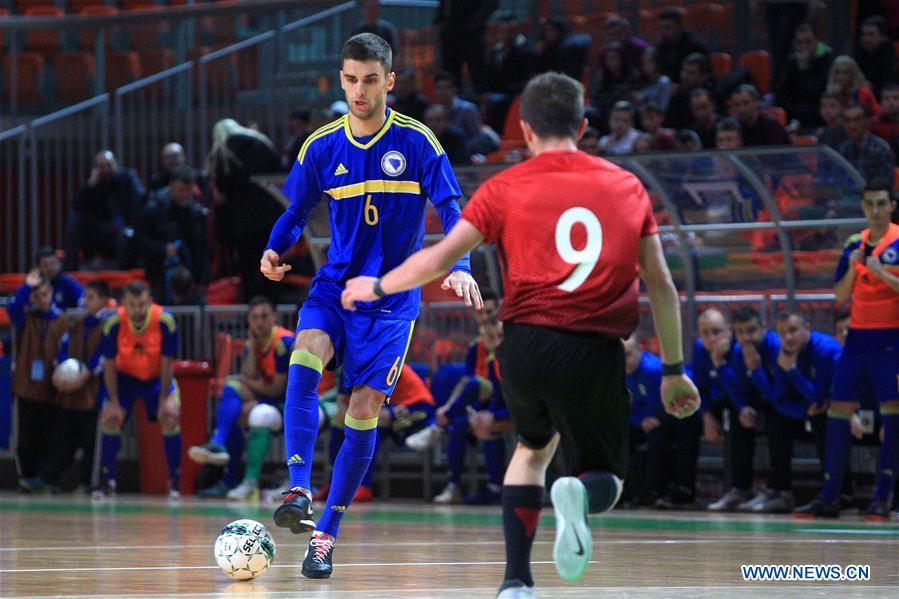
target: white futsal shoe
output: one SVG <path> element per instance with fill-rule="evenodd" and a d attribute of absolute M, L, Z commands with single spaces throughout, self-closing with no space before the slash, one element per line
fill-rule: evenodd
<path fill-rule="evenodd" d="M 592 556 L 592 537 L 587 518 L 588 498 L 586 488 L 580 480 L 574 477 L 561 477 L 555 481 L 550 492 L 555 514 L 556 526 L 556 535 L 553 556 L 558 574 L 565 580 L 574 581 L 582 577 Z"/>
<path fill-rule="evenodd" d="M 495 599 L 534 599 L 536 596 L 534 586 L 527 587 L 522 582 L 520 585 L 510 586 L 499 591 Z"/>

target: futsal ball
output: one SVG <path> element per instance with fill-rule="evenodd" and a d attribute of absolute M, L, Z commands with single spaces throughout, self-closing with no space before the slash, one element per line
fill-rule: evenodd
<path fill-rule="evenodd" d="M 275 544 L 270 534 L 265 526 L 256 521 L 248 519 L 242 519 L 232 522 L 223 528 L 215 543 L 214 552 L 216 562 L 229 577 L 238 580 L 249 580 L 257 577 L 264 573 L 270 566 L 275 554 Z"/>
<path fill-rule="evenodd" d="M 78 359 L 70 358 L 65 360 L 56 367 L 56 375 L 61 383 L 72 383 L 76 382 L 84 366 Z"/>

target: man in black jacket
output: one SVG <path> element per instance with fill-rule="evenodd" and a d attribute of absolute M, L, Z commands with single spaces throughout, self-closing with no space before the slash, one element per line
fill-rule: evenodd
<path fill-rule="evenodd" d="M 136 248 L 148 279 L 152 285 L 154 297 L 163 299 L 171 295 L 167 274 L 182 266 L 189 268 L 195 281 L 205 285 L 209 276 L 209 251 L 206 236 L 206 224 L 207 210 L 196 202 L 198 191 L 195 172 L 188 167 L 179 167 L 173 172 L 170 184 L 155 194 L 141 212 L 136 227 L 135 236 Z"/>
<path fill-rule="evenodd" d="M 790 143 L 789 137 L 781 124 L 761 112 L 759 105 L 760 96 L 755 87 L 749 84 L 743 84 L 738 87 L 731 97 L 731 104 L 734 114 L 742 127 L 743 145 L 748 147 L 753 146 L 786 145 Z"/>
<path fill-rule="evenodd" d="M 144 187 L 133 170 L 119 167 L 113 152 L 104 150 L 95 155 L 94 165 L 87 183 L 77 193 L 72 201 L 72 210 L 66 228 L 66 258 L 65 269 L 70 271 L 79 270 L 79 255 L 83 250 L 85 261 L 101 254 L 106 259 L 116 262 L 118 267 L 126 266 L 129 229 L 142 205 L 145 193 Z"/>
<path fill-rule="evenodd" d="M 685 58 L 694 53 L 698 53 L 707 56 L 709 51 L 706 46 L 696 34 L 684 28 L 682 15 L 676 8 L 670 8 L 662 11 L 659 16 L 660 24 L 660 39 L 657 46 L 660 66 L 661 71 L 675 82 L 680 82 L 681 67 Z"/>
<path fill-rule="evenodd" d="M 833 58 L 833 52 L 827 45 L 819 41 L 811 24 L 804 23 L 796 29 L 794 40 L 795 51 L 790 57 L 784 73 L 777 86 L 776 93 L 777 105 L 785 109 L 790 119 L 797 119 L 804 128 L 821 126 L 823 122 L 819 113 L 819 99 L 826 89 L 829 71 Z"/>
<path fill-rule="evenodd" d="M 883 16 L 873 16 L 864 21 L 861 29 L 860 44 L 856 51 L 855 59 L 878 98 L 884 85 L 897 81 L 897 54 L 893 43 L 889 36 L 887 23 Z"/>

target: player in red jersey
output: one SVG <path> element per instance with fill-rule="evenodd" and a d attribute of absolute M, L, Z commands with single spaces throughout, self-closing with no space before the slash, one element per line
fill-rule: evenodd
<path fill-rule="evenodd" d="M 697 389 L 683 373 L 681 330 L 678 296 L 665 261 L 647 193 L 635 176 L 604 160 L 576 151 L 576 141 L 585 129 L 582 85 L 559 73 L 547 73 L 530 80 L 521 98 L 521 127 L 533 158 L 493 177 L 474 194 L 457 225 L 443 241 L 416 254 L 382 278 L 360 277 L 348 282 L 342 298 L 344 307 L 425 284 L 450 268 L 456 259 L 485 240 L 497 242 L 506 294 L 500 317 L 504 322 L 505 339 L 498 349 L 506 399 L 521 439 L 504 477 L 503 500 L 507 566 L 499 597 L 532 597 L 534 592 L 528 557 L 543 503 L 545 471 L 560 441 L 563 449 L 565 474 L 551 488 L 557 526 L 554 558 L 561 577 L 572 580 L 582 577 L 591 556 L 591 538 L 586 515 L 611 509 L 619 497 L 626 468 L 629 403 L 621 338 L 629 336 L 638 323 L 638 273 L 646 285 L 663 359 L 662 398 L 668 412 L 686 418 L 700 407 Z"/>

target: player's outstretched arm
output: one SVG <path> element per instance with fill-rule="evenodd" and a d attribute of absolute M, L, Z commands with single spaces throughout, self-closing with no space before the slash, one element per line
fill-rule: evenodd
<path fill-rule="evenodd" d="M 437 278 L 448 271 L 462 256 L 476 247 L 483 240 L 483 234 L 469 222 L 461 220 L 443 240 L 412 255 L 402 264 L 379 279 L 374 277 L 357 277 L 348 281 L 342 296 L 343 308 L 354 311 L 356 302 L 371 302 L 381 296 L 397 293 L 423 285 Z M 478 291 L 471 299 L 476 309 L 481 309 L 483 305 Z M 380 293 L 376 293 L 376 284 L 379 284 Z"/>
<path fill-rule="evenodd" d="M 683 373 L 683 356 L 679 298 L 666 263 L 658 235 L 654 234 L 642 238 L 640 243 L 639 258 L 640 275 L 645 284 L 650 301 L 656 333 L 660 343 L 663 365 L 680 366 L 680 374 L 663 375 L 661 387 L 662 400 L 667 412 L 679 418 L 689 417 L 699 409 L 700 401 L 699 393 L 692 381 Z"/>

